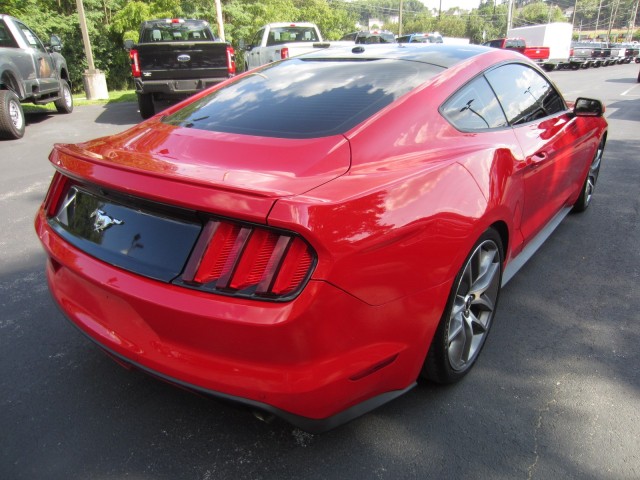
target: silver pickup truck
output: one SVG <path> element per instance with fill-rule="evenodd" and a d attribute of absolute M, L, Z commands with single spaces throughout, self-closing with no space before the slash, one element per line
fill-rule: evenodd
<path fill-rule="evenodd" d="M 70 88 L 69 74 L 66 61 L 58 52 L 61 48 L 60 40 L 55 35 L 51 37 L 49 45 L 45 46 L 30 28 L 17 19 L 0 13 L 0 138 L 7 139 L 22 138 L 25 130 L 25 118 L 21 103 L 47 104 L 53 101 L 58 112 L 69 113 L 73 110 L 73 101 Z"/>

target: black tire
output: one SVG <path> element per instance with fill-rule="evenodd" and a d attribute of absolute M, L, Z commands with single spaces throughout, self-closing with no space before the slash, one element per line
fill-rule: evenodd
<path fill-rule="evenodd" d="M 421 373 L 422 377 L 435 382 L 444 384 L 453 383 L 464 377 L 474 365 L 486 340 L 495 315 L 501 286 L 504 254 L 501 238 L 497 231 L 491 228 L 478 239 L 456 277 L 444 312 L 432 342 Z"/>
<path fill-rule="evenodd" d="M 25 118 L 23 110 L 17 95 L 12 90 L 0 90 L 0 138 L 7 139 L 18 139 L 24 137 L 25 127 Z"/>
<path fill-rule="evenodd" d="M 138 93 L 137 96 L 138 103 L 140 114 L 143 119 L 147 119 L 151 117 L 155 114 L 155 107 L 153 102 L 153 98 L 152 94 L 144 94 Z"/>
<path fill-rule="evenodd" d="M 605 140 L 603 137 L 595 153 L 585 180 L 581 189 L 581 192 L 578 198 L 572 209 L 572 212 L 578 213 L 584 212 L 590 205 L 594 192 L 600 169 L 605 145 Z"/>
<path fill-rule="evenodd" d="M 59 113 L 68 114 L 72 112 L 74 107 L 73 100 L 69 84 L 66 80 L 61 80 L 61 94 L 59 99 L 54 102 L 55 107 Z"/>

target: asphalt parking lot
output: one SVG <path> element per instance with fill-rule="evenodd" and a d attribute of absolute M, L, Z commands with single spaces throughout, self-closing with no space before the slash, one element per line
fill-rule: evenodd
<path fill-rule="evenodd" d="M 113 363 L 61 316 L 48 294 L 43 270 L 45 258 L 33 229 L 33 218 L 53 172 L 46 158 L 54 142 L 77 142 L 118 132 L 140 121 L 135 103 L 79 107 L 70 115 L 28 114 L 26 134 L 22 140 L 0 142 L 0 219 L 0 410 L 0 478 L 5 479 L 307 479 L 343 478 L 602 479 L 640 479 L 640 295 L 636 294 L 640 279 L 640 84 L 636 82 L 639 65 L 633 64 L 586 70 L 552 72 L 551 77 L 569 100 L 582 96 L 601 98 L 607 106 L 609 135 L 594 201 L 585 214 L 569 216 L 503 291 L 494 327 L 476 367 L 461 383 L 448 387 L 422 384 L 404 396 L 344 426 L 322 435 L 310 435 L 278 420 L 268 424 L 258 421 L 246 410 L 186 392 Z"/>

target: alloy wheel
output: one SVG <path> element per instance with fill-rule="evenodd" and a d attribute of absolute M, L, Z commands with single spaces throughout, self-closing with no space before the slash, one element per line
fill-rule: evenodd
<path fill-rule="evenodd" d="M 465 370 L 472 365 L 481 348 L 488 333 L 491 322 L 493 318 L 500 288 L 501 268 L 501 257 L 498 246 L 491 240 L 486 240 L 477 247 L 466 264 L 457 287 L 449 321 L 447 336 L 447 350 L 449 362 L 453 370 L 460 372 Z"/>

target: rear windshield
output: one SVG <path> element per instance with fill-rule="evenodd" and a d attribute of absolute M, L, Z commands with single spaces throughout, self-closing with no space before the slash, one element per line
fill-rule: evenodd
<path fill-rule="evenodd" d="M 295 58 L 268 66 L 238 80 L 194 102 L 164 119 L 165 123 L 190 128 L 231 133 L 284 138 L 312 138 L 345 133 L 395 100 L 444 70 L 440 67 L 412 61 L 367 59 L 305 59 Z"/>
<path fill-rule="evenodd" d="M 315 42 L 319 41 L 315 28 L 311 27 L 303 27 L 291 26 L 289 27 L 275 27 L 270 30 L 267 41 L 267 46 L 271 46 L 281 44 L 295 42 Z"/>
<path fill-rule="evenodd" d="M 214 41 L 211 31 L 204 23 L 178 23 L 158 22 L 143 29 L 141 33 L 140 43 L 165 42 L 177 41 L 181 42 L 186 41 Z"/>

